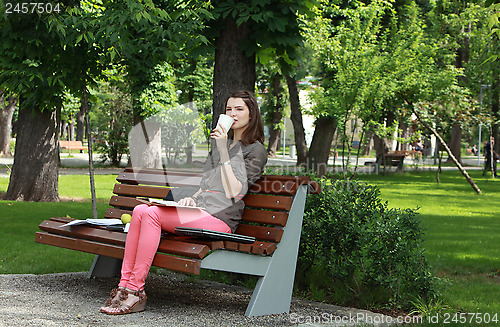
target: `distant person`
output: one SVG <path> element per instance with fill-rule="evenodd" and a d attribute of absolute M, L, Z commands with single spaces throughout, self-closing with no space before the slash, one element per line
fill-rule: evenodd
<path fill-rule="evenodd" d="M 423 142 L 422 144 L 421 140 L 418 140 L 417 142 L 413 144 L 413 149 L 411 155 L 414 160 L 415 158 L 420 160 L 422 158 L 424 147 Z"/>
<path fill-rule="evenodd" d="M 424 146 L 420 139 L 416 144 L 415 143 L 414 150 L 415 152 L 419 152 L 422 153 L 424 149 Z"/>
<path fill-rule="evenodd" d="M 497 166 L 496 162 L 499 158 L 498 154 L 493 150 L 495 142 L 494 137 L 491 137 L 490 142 L 486 143 L 484 150 L 485 150 L 485 165 L 483 171 L 483 176 L 485 176 L 487 171 L 491 171 L 491 170 L 493 166 L 493 176 L 498 178 L 497 173 Z"/>
<path fill-rule="evenodd" d="M 474 144 L 471 149 L 471 153 L 475 156 L 479 155 L 478 154 L 478 150 L 476 145 Z"/>

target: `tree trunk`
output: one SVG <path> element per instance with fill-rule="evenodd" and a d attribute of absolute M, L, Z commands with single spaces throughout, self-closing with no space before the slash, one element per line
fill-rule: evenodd
<path fill-rule="evenodd" d="M 388 152 L 388 149 L 383 139 L 379 137 L 375 132 L 373 135 L 374 144 L 374 148 L 376 153 L 376 158 Z"/>
<path fill-rule="evenodd" d="M 88 155 L 90 186 L 91 190 L 92 212 L 92 216 L 95 220 L 98 218 L 97 211 L 97 204 L 95 184 L 94 173 L 93 159 L 92 138 L 90 126 L 90 114 L 88 104 L 88 98 L 87 96 L 88 92 L 86 82 L 84 82 L 82 93 L 82 97 L 81 101 L 82 105 L 80 111 L 83 111 L 85 126 L 87 131 L 88 147 Z"/>
<path fill-rule="evenodd" d="M 12 124 L 12 119 L 17 101 L 18 100 L 10 95 L 7 100 L 8 104 L 4 107 L 0 109 L 0 157 L 13 157 L 10 149 L 10 144 Z M 5 102 L 3 91 L 0 91 L 0 103 L 3 107 Z"/>
<path fill-rule="evenodd" d="M 374 135 L 373 131 L 369 130 L 368 132 L 367 130 L 367 134 L 365 138 L 364 147 L 361 155 L 364 156 L 369 156 L 371 152 L 372 148 L 371 145 L 371 141 Z"/>
<path fill-rule="evenodd" d="M 330 153 L 330 149 L 337 125 L 336 119 L 332 117 L 324 117 L 316 120 L 314 133 L 308 155 L 308 159 L 307 166 L 308 170 L 312 170 L 321 176 L 325 174 L 327 170 Z"/>
<path fill-rule="evenodd" d="M 129 148 L 130 152 L 129 159 L 129 163 L 135 168 L 147 168 L 162 169 L 162 160 L 161 127 L 161 123 L 156 121 L 155 116 L 145 119 L 142 114 L 143 110 L 138 100 L 132 100 L 133 106 L 133 116 L 134 126 L 129 133 L 128 137 L 129 141 Z M 115 155 L 111 155 L 112 159 L 118 157 Z M 119 166 L 119 161 L 114 163 Z"/>
<path fill-rule="evenodd" d="M 491 109 L 492 115 L 494 119 L 494 122 L 497 122 L 500 120 L 500 65 L 500 59 L 497 58 L 494 62 L 494 66 L 492 70 L 492 75 L 491 96 L 492 94 Z M 495 139 L 495 152 L 500 153 L 499 124 L 498 123 L 492 123 L 492 135 Z M 497 48 L 499 43 L 498 36 L 494 33 L 493 41 Z"/>
<path fill-rule="evenodd" d="M 82 141 L 82 143 L 84 139 L 85 127 L 85 123 L 84 106 L 82 105 L 77 113 L 75 118 L 77 126 L 76 131 L 76 141 Z"/>
<path fill-rule="evenodd" d="M 267 155 L 272 158 L 276 158 L 276 153 L 278 149 L 280 137 L 280 131 L 282 131 L 278 128 L 274 128 L 274 121 L 278 121 L 277 120 L 281 121 L 282 115 L 280 112 L 274 112 L 273 115 L 273 124 L 269 132 L 269 138 L 267 151 Z"/>
<path fill-rule="evenodd" d="M 407 124 L 402 120 L 400 122 L 400 128 L 402 132 L 400 136 L 406 140 L 409 136 L 409 129 Z M 408 142 L 404 141 L 403 143 L 400 143 L 400 150 L 403 151 L 410 151 Z"/>
<path fill-rule="evenodd" d="M 451 151 L 453 154 L 454 158 L 448 157 L 446 163 L 453 163 L 455 159 L 459 162 L 462 163 L 461 158 L 461 141 L 462 131 L 461 127 L 457 124 L 452 127 L 452 129 L 449 147 Z"/>
<path fill-rule="evenodd" d="M 74 141 L 75 141 L 75 133 L 74 122 L 72 119 L 72 121 L 68 123 L 68 136 L 69 140 Z"/>
<path fill-rule="evenodd" d="M 7 192 L 5 198 L 7 200 L 32 201 L 59 201 L 58 192 L 58 143 L 57 116 L 56 111 L 44 110 L 42 113 L 40 110 L 28 108 L 22 108 L 23 103 L 20 101 L 21 107 L 19 111 L 18 126 L 14 162 Z"/>
<path fill-rule="evenodd" d="M 463 168 L 459 161 L 455 158 L 451 150 L 447 145 L 446 143 L 440 135 L 433 127 L 420 117 L 420 116 L 415 109 L 413 111 L 417 117 L 418 120 L 427 128 L 432 132 L 448 154 L 449 158 L 451 158 L 453 162 L 464 176 L 469 183 L 477 194 L 481 194 L 482 192 L 481 191 L 472 178 L 468 175 L 467 171 Z"/>
<path fill-rule="evenodd" d="M 290 108 L 291 112 L 290 118 L 292 122 L 294 131 L 294 135 L 297 157 L 297 165 L 306 164 L 307 160 L 307 146 L 305 138 L 305 131 L 303 125 L 302 115 L 299 98 L 299 94 L 295 77 L 286 76 L 286 78 L 289 91 L 290 104 Z"/>
<path fill-rule="evenodd" d="M 68 140 L 68 133 L 67 135 L 68 129 L 68 123 L 66 121 L 62 121 L 60 125 L 61 126 L 60 131 L 60 139 L 63 140 Z"/>
<path fill-rule="evenodd" d="M 383 141 L 386 143 L 387 151 L 392 151 L 397 150 L 393 147 L 394 141 L 394 134 L 390 135 L 386 135 Z M 393 125 L 396 121 L 396 119 L 395 112 L 391 111 L 390 110 L 387 114 L 386 121 L 387 127 L 389 127 Z"/>
<path fill-rule="evenodd" d="M 161 147 L 161 123 L 158 122 L 152 117 L 142 121 L 133 127 L 129 134 L 129 141 L 130 157 L 133 168 L 147 168 L 160 169 L 162 168 Z"/>
<path fill-rule="evenodd" d="M 446 163 L 453 163 L 455 159 L 461 164 L 461 142 L 462 132 L 461 127 L 456 123 L 452 128 L 452 132 L 449 145 L 450 150 L 453 154 L 454 158 L 448 157 Z M 456 51 L 455 63 L 455 67 L 459 68 L 463 68 L 468 63 L 469 59 L 469 37 L 464 37 L 460 46 Z M 465 74 L 458 76 L 458 81 L 460 85 L 465 85 L 466 81 L 466 75 Z M 462 27 L 462 34 L 465 34 L 466 30 L 469 34 L 471 30 L 471 23 L 466 27 Z"/>
<path fill-rule="evenodd" d="M 459 68 L 463 68 L 469 61 L 469 48 L 470 40 L 468 36 L 465 36 L 462 40 L 462 42 L 456 50 L 455 63 L 455 67 Z M 470 35 L 472 26 L 470 22 L 467 27 L 463 26 L 461 32 L 462 35 Z M 463 74 L 458 77 L 459 84 L 464 85 L 466 82 L 467 75 Z"/>
<path fill-rule="evenodd" d="M 272 95 L 275 99 L 275 107 L 273 108 L 269 139 L 267 152 L 269 157 L 276 157 L 276 152 L 278 148 L 280 139 L 280 130 L 279 126 L 282 121 L 283 117 L 283 110 L 282 103 L 281 99 L 283 90 L 281 83 L 281 75 L 277 74 L 272 77 Z"/>
<path fill-rule="evenodd" d="M 249 24 L 243 23 L 237 27 L 234 17 L 228 16 L 223 23 L 224 27 L 219 36 L 215 41 L 216 48 L 215 53 L 215 60 L 213 84 L 213 111 L 212 128 L 214 128 L 217 122 L 217 118 L 220 114 L 225 112 L 225 102 L 232 91 L 243 89 L 254 92 L 256 76 L 255 67 L 255 55 L 249 57 L 242 51 L 239 45 L 241 41 L 246 40 L 251 31 Z"/>

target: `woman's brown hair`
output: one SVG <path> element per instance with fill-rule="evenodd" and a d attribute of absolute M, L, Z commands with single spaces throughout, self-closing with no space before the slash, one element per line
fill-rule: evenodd
<path fill-rule="evenodd" d="M 248 126 L 244 131 L 241 137 L 241 142 L 246 145 L 251 144 L 257 141 L 264 143 L 264 130 L 263 123 L 255 96 L 252 92 L 244 90 L 232 91 L 226 101 L 226 106 L 228 98 L 241 98 L 248 107 L 250 116 L 250 120 Z M 233 136 L 233 132 L 231 129 L 229 133 L 230 138 Z"/>

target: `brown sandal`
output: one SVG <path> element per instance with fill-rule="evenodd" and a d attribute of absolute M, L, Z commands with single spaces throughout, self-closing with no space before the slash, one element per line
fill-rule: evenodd
<path fill-rule="evenodd" d="M 106 301 L 103 307 L 99 308 L 101 312 L 106 313 L 106 312 L 105 308 L 112 307 L 118 307 L 121 303 L 120 299 L 121 295 L 121 292 L 126 289 L 123 287 L 118 287 L 111 290 L 110 295 Z"/>
<path fill-rule="evenodd" d="M 126 289 L 122 289 L 120 292 L 119 301 L 114 303 L 109 307 L 112 309 L 111 311 L 104 310 L 103 312 L 107 314 L 114 315 L 119 315 L 137 312 L 143 311 L 145 308 L 147 297 L 144 290 L 134 291 Z M 138 298 L 135 302 L 124 303 L 129 299 L 129 295 L 132 295 Z M 113 310 L 114 309 L 119 309 L 117 310 Z"/>

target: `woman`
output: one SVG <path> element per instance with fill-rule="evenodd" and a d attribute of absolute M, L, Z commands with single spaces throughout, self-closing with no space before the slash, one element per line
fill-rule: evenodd
<path fill-rule="evenodd" d="M 174 232 L 176 227 L 193 227 L 225 232 L 234 232 L 241 218 L 245 204 L 241 200 L 252 184 L 260 178 L 267 160 L 267 154 L 263 144 L 263 124 L 255 97 L 250 91 L 237 91 L 232 93 L 226 102 L 226 113 L 235 120 L 229 132 L 220 125 L 210 133 L 212 140 L 212 151 L 207 161 L 199 189 L 193 196 L 181 199 L 178 205 L 202 207 L 206 210 L 182 209 L 171 207 L 160 207 L 143 204 L 134 208 L 131 223 L 126 242 L 120 282 L 117 288 L 113 289 L 101 312 L 114 315 L 143 311 L 147 298 L 143 288 L 160 240 L 162 230 Z"/>

